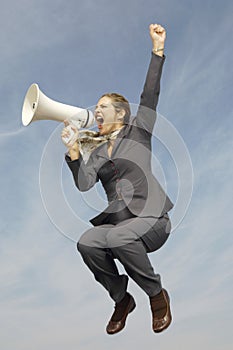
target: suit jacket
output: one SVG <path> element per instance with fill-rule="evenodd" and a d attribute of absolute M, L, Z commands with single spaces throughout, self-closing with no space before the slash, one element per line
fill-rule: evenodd
<path fill-rule="evenodd" d="M 152 216 L 157 218 L 162 216 L 174 206 L 157 180 L 152 173 L 151 164 L 151 135 L 156 119 L 156 108 L 158 101 L 160 89 L 160 80 L 165 57 L 161 57 L 152 53 L 152 55 L 147 74 L 136 117 L 131 117 L 129 123 L 122 128 L 118 135 L 113 147 L 111 158 L 109 158 L 107 151 L 107 143 L 103 144 L 93 151 L 86 165 L 81 157 L 77 160 L 72 161 L 67 154 L 65 158 L 69 167 L 72 172 L 75 183 L 77 187 L 80 191 L 87 191 L 100 180 L 105 190 L 108 200 L 108 207 L 98 217 L 98 225 L 106 217 L 106 213 L 111 213 L 122 209 L 122 203 L 135 215 L 141 217 Z M 121 205 L 119 209 L 119 200 L 121 200 Z"/>

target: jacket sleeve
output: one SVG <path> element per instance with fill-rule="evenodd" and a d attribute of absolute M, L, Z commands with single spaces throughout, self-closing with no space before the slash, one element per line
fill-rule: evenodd
<path fill-rule="evenodd" d="M 151 133 L 153 129 L 156 119 L 157 114 L 156 113 L 156 109 L 158 102 L 160 90 L 160 82 L 162 71 L 163 65 L 165 60 L 165 56 L 162 57 L 157 55 L 152 52 L 152 55 L 144 86 L 143 91 L 141 95 L 140 102 L 136 117 L 136 122 L 137 126 L 142 128 Z"/>
<path fill-rule="evenodd" d="M 95 185 L 95 183 L 99 181 L 99 178 L 93 166 L 93 162 L 91 156 L 89 159 L 87 163 L 85 164 L 81 155 L 79 159 L 75 160 L 71 160 L 68 154 L 66 154 L 65 157 L 66 162 L 70 169 L 72 173 L 76 187 L 81 191 L 86 191 L 88 190 Z"/>

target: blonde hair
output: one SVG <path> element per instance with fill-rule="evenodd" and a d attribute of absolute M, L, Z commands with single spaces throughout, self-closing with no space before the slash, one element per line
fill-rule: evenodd
<path fill-rule="evenodd" d="M 116 93 L 107 93 L 103 95 L 100 97 L 108 97 L 112 100 L 112 104 L 116 110 L 118 112 L 119 112 L 123 109 L 125 112 L 124 120 L 124 124 L 126 124 L 130 121 L 129 120 L 131 113 L 130 106 L 128 101 L 123 95 Z"/>

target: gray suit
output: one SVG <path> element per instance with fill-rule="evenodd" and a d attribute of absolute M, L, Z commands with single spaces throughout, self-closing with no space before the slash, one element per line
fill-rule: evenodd
<path fill-rule="evenodd" d="M 128 278 L 124 275 L 119 275 L 113 259 L 118 258 L 124 266 L 127 272 L 148 295 L 152 296 L 160 292 L 161 288 L 160 276 L 155 274 L 146 253 L 160 249 L 168 237 L 171 227 L 167 212 L 174 206 L 152 173 L 151 166 L 151 135 L 156 118 L 156 107 L 158 102 L 160 87 L 160 81 L 164 59 L 152 53 L 150 64 L 136 117 L 131 118 L 129 123 L 123 127 L 114 143 L 111 158 L 108 156 L 106 143 L 100 146 L 92 152 L 86 165 L 83 161 L 81 156 L 78 160 L 72 161 L 66 155 L 66 161 L 72 172 L 75 183 L 80 191 L 87 191 L 100 180 L 105 190 L 109 203 L 107 208 L 90 222 L 95 226 L 83 234 L 78 244 L 78 248 L 85 262 L 94 274 L 95 278 L 108 290 L 110 295 L 116 302 L 123 298 L 127 285 Z M 121 222 L 111 222 L 112 214 L 120 212 L 126 208 L 130 216 Z"/>

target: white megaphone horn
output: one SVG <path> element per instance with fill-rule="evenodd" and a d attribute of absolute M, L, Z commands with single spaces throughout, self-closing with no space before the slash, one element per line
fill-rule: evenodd
<path fill-rule="evenodd" d="M 93 125 L 94 121 L 93 113 L 89 110 L 61 103 L 53 100 L 49 98 L 40 90 L 38 85 L 34 83 L 29 88 L 25 96 L 23 104 L 22 113 L 22 122 L 24 126 L 28 125 L 32 122 L 40 120 L 52 120 L 62 122 L 67 119 L 78 128 L 87 128 Z"/>

